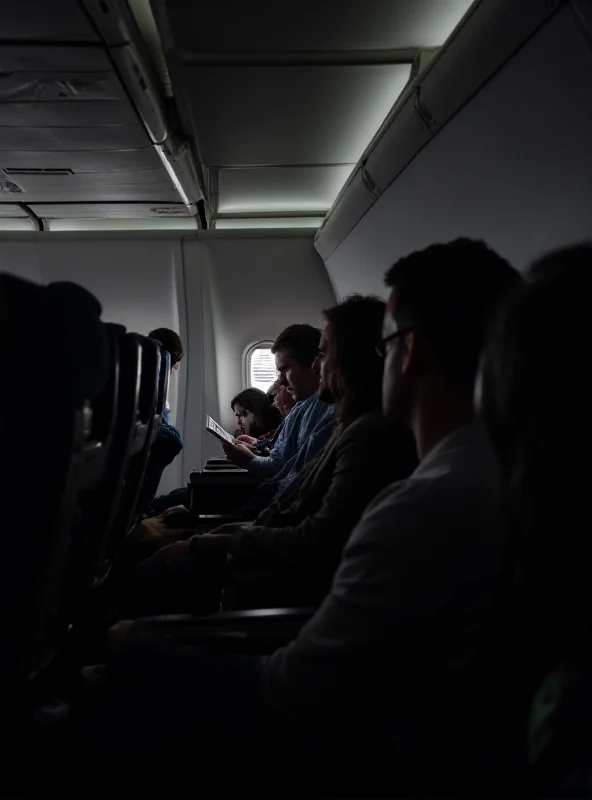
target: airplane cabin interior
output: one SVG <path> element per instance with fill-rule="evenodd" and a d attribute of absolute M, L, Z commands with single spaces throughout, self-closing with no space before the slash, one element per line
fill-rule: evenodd
<path fill-rule="evenodd" d="M 187 0 L 4 0 L 0 4 L 0 339 L 2 343 L 3 563 L 1 798 L 104 797 L 115 789 L 235 797 L 588 796 L 592 786 L 592 686 L 589 682 L 590 603 L 582 598 L 591 567 L 574 491 L 554 470 L 583 471 L 559 459 L 588 444 L 585 374 L 591 356 L 584 263 L 592 270 L 592 0 L 312 0 L 209 3 Z M 494 517 L 503 535 L 484 533 Z"/>

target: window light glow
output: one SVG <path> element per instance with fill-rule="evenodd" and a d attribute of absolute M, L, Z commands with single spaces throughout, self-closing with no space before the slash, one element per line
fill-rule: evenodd
<path fill-rule="evenodd" d="M 271 351 L 271 346 L 263 346 L 252 349 L 248 354 L 248 376 L 249 386 L 260 390 L 266 392 L 277 378 L 277 372 L 275 362 L 275 358 Z"/>

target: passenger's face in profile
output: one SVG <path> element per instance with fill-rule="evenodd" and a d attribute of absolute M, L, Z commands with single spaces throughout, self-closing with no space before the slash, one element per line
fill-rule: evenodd
<path fill-rule="evenodd" d="M 274 404 L 284 418 L 287 415 L 293 407 L 295 402 L 293 398 L 285 386 L 280 386 L 274 400 Z"/>
<path fill-rule="evenodd" d="M 331 390 L 331 353 L 330 355 L 332 337 L 330 324 L 327 324 L 323 332 L 319 346 L 319 354 L 316 361 L 316 368 L 320 375 L 319 392 L 319 398 L 324 401 L 331 403 L 335 402 L 335 398 Z"/>
<path fill-rule="evenodd" d="M 234 412 L 237 418 L 238 423 L 238 427 L 244 429 L 245 433 L 250 434 L 255 425 L 256 421 L 252 412 L 244 408 L 237 402 L 234 407 Z"/>
<path fill-rule="evenodd" d="M 275 354 L 276 366 L 279 376 L 278 381 L 280 385 L 286 387 L 296 402 L 307 399 L 316 389 L 318 385 L 318 380 L 313 373 L 310 367 L 305 367 L 298 361 L 292 357 L 289 351 L 280 351 Z"/>
<path fill-rule="evenodd" d="M 383 326 L 383 340 L 392 337 L 385 345 L 386 351 L 383 378 L 383 389 L 382 398 L 383 412 L 388 419 L 395 420 L 407 420 L 412 402 L 412 391 L 403 368 L 405 342 L 403 336 L 394 336 L 398 331 L 398 326 L 393 315 L 396 309 L 396 290 L 393 290 L 386 308 Z"/>

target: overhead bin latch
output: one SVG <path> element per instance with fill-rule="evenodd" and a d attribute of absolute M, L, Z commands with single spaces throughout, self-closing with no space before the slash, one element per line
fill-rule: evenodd
<path fill-rule="evenodd" d="M 423 126 L 431 136 L 433 134 L 438 125 L 430 110 L 422 101 L 420 97 L 419 89 L 415 92 L 414 106 L 417 113 Z"/>
<path fill-rule="evenodd" d="M 362 165 L 361 173 L 362 181 L 364 185 L 373 196 L 378 199 L 382 193 L 381 190 L 365 167 L 365 165 Z"/>

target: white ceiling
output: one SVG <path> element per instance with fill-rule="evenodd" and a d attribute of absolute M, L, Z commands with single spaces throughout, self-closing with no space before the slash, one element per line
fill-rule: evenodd
<path fill-rule="evenodd" d="M 302 0 L 290 3 L 273 0 L 229 0 L 224 3 L 199 3 L 186 0 L 151 0 L 186 137 L 192 137 L 204 177 L 211 221 L 244 216 L 324 216 L 332 204 L 411 77 L 421 51 L 442 46 L 473 0 L 367 0 L 362 5 L 356 0 Z"/>

